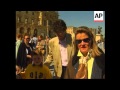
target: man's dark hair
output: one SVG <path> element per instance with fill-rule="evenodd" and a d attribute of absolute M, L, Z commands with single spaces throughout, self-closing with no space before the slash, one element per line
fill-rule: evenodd
<path fill-rule="evenodd" d="M 53 24 L 53 31 L 55 32 L 62 31 L 66 31 L 67 27 L 65 22 L 61 19 L 56 20 Z"/>

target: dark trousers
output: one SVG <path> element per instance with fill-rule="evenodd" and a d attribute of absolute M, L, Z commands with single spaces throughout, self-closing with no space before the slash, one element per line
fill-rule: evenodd
<path fill-rule="evenodd" d="M 64 79 L 64 77 L 66 70 L 67 66 L 62 66 L 62 74 L 60 79 Z"/>

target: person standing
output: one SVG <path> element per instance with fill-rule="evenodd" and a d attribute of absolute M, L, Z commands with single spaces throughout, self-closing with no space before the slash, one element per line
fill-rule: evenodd
<path fill-rule="evenodd" d="M 74 39 L 71 34 L 66 33 L 66 31 L 67 27 L 65 22 L 63 20 L 60 19 L 56 20 L 53 24 L 53 30 L 56 34 L 57 36 L 49 40 L 49 45 L 48 43 L 49 51 L 49 52 L 45 61 L 44 64 L 48 66 L 49 67 L 53 60 L 54 64 L 54 70 L 56 79 L 64 79 L 65 74 L 68 63 L 74 54 Z"/>
<path fill-rule="evenodd" d="M 37 42 L 36 49 L 38 49 L 39 53 L 41 51 L 43 55 L 43 63 L 45 60 L 45 55 L 46 51 L 45 46 L 45 40 L 43 40 L 43 36 L 41 35 L 39 36 L 38 37 L 38 41 Z"/>
<path fill-rule="evenodd" d="M 104 79 L 105 77 L 105 55 L 103 51 L 99 48 L 95 40 L 94 36 L 91 31 L 90 31 L 88 27 L 81 27 L 81 29 L 77 30 L 76 34 L 75 35 L 76 44 L 75 47 L 76 45 L 75 53 L 71 61 L 68 65 L 67 72 L 69 73 L 67 77 L 66 75 L 66 78 L 75 79 Z"/>
<path fill-rule="evenodd" d="M 28 64 L 32 63 L 31 56 L 31 52 L 33 49 L 32 45 L 29 43 L 30 39 L 29 33 L 28 35 L 27 32 L 24 36 L 24 39 L 22 43 L 20 44 L 17 55 L 17 59 L 16 64 L 20 67 L 21 67 L 23 71 L 24 71 Z"/>
<path fill-rule="evenodd" d="M 16 58 L 17 60 L 17 55 L 19 47 L 22 41 L 22 35 L 21 34 L 17 34 L 16 39 L 17 39 L 16 44 Z"/>
<path fill-rule="evenodd" d="M 36 49 L 36 47 L 38 39 L 36 35 L 34 34 L 32 39 L 33 39 L 34 44 L 33 48 Z"/>
<path fill-rule="evenodd" d="M 49 68 L 45 65 L 43 65 L 43 53 L 42 55 L 41 50 L 39 53 L 38 49 L 34 49 L 36 50 L 33 50 L 31 56 L 32 54 L 32 57 L 33 63 L 28 65 L 25 72 L 25 79 L 52 79 L 52 75 Z"/>

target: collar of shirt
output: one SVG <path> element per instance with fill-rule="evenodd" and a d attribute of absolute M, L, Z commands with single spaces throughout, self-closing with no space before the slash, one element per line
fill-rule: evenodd
<path fill-rule="evenodd" d="M 66 36 L 64 40 L 59 40 L 59 44 L 63 44 L 66 43 Z"/>
<path fill-rule="evenodd" d="M 82 58 L 87 58 L 87 61 L 91 59 L 91 53 L 89 51 L 86 57 L 84 57 L 82 53 L 81 53 L 79 49 L 77 56 L 80 56 L 82 60 Z"/>
<path fill-rule="evenodd" d="M 94 58 L 90 56 L 89 60 L 88 60 L 86 64 L 86 61 L 82 61 L 80 57 L 79 61 L 79 65 L 81 63 L 85 63 L 86 66 L 87 64 L 88 72 L 88 79 L 91 79 L 92 70 L 94 59 Z M 83 56 L 83 55 L 80 51 L 79 49 L 77 56 Z M 88 54 L 86 55 L 88 55 L 92 52 L 88 52 Z"/>
<path fill-rule="evenodd" d="M 79 49 L 77 56 L 83 56 L 83 55 L 80 51 Z M 91 53 L 89 52 L 88 52 L 87 56 Z"/>

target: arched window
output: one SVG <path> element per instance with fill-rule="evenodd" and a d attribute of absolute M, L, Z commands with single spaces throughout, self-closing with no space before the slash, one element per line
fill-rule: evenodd
<path fill-rule="evenodd" d="M 19 24 L 20 20 L 20 17 L 16 18 L 19 20 L 17 20 Z"/>
<path fill-rule="evenodd" d="M 37 29 L 34 29 L 34 35 L 37 36 Z"/>
<path fill-rule="evenodd" d="M 23 34 L 24 32 L 24 28 L 22 26 L 19 31 L 20 34 Z"/>
<path fill-rule="evenodd" d="M 40 25 L 40 20 L 38 20 L 38 25 Z"/>
<path fill-rule="evenodd" d="M 29 27 L 27 30 L 27 33 L 30 35 L 31 34 L 30 29 Z"/>
<path fill-rule="evenodd" d="M 31 21 L 32 25 L 34 24 L 34 20 L 32 18 L 32 23 Z"/>
<path fill-rule="evenodd" d="M 17 20 L 18 23 L 21 23 L 21 17 L 18 17 Z"/>
<path fill-rule="evenodd" d="M 28 22 L 28 18 L 25 19 L 25 24 L 29 23 Z"/>

